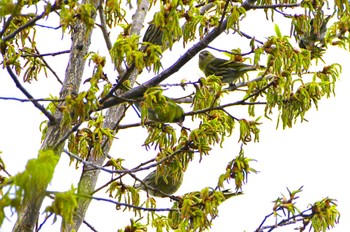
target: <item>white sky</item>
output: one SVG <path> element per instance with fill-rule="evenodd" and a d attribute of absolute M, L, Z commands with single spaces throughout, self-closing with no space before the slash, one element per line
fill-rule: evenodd
<path fill-rule="evenodd" d="M 341 215 L 340 222 L 332 231 L 338 232 L 345 231 L 350 227 L 350 191 L 347 187 L 349 147 L 347 133 L 350 129 L 348 121 L 350 113 L 348 101 L 350 97 L 349 62 L 349 53 L 332 47 L 325 58 L 326 63 L 340 63 L 343 67 L 343 72 L 336 86 L 336 97 L 321 100 L 318 112 L 314 108 L 305 115 L 308 122 L 298 123 L 291 129 L 275 129 L 277 121 L 262 120 L 260 143 L 251 143 L 244 147 L 246 156 L 256 159 L 258 162 L 252 163 L 252 167 L 257 169 L 260 173 L 250 175 L 248 183 L 243 188 L 245 194 L 227 201 L 220 207 L 220 216 L 213 223 L 212 231 L 252 231 L 257 228 L 265 216 L 271 212 L 274 200 L 282 193 L 287 194 L 286 186 L 292 191 L 303 185 L 304 189 L 297 201 L 300 210 L 305 209 L 309 204 L 328 196 L 338 200 Z M 0 117 L 0 150 L 4 153 L 0 155 L 7 165 L 7 170 L 12 174 L 22 171 L 28 159 L 36 157 L 40 144 L 39 124 L 45 117 L 29 103 L 0 100 L 0 106 L 3 112 Z M 184 182 L 177 194 L 182 194 L 209 186 L 215 186 L 219 175 L 223 172 L 228 161 L 238 154 L 240 145 L 237 143 L 238 125 L 234 135 L 225 141 L 224 148 L 217 148 L 199 164 L 197 160 L 192 163 L 186 173 Z M 141 161 L 151 159 L 157 153 L 151 150 L 147 152 L 141 146 L 147 131 L 144 127 L 120 132 L 110 154 L 115 156 L 126 158 L 125 166 L 133 167 Z M 114 231 L 128 224 L 132 214 L 115 211 L 115 206 L 102 202 L 93 202 L 85 219 L 99 231 Z M 68 190 L 72 184 L 76 185 L 80 175 L 80 170 L 75 170 L 74 166 L 68 167 L 69 158 L 63 154 L 49 190 Z M 46 97 L 49 93 L 58 94 L 60 88 L 56 83 L 52 75 L 48 79 L 39 76 L 40 82 L 24 86 L 36 97 Z M 193 81 L 203 75 L 197 67 L 197 58 L 194 59 L 166 82 L 174 83 L 184 78 Z M 16 97 L 23 98 L 5 71 L 0 69 L 0 96 Z M 257 19 L 249 21 L 243 31 L 247 33 L 260 35 L 258 39 L 263 40 L 268 33 L 273 34 L 273 24 L 266 27 L 256 26 Z M 165 67 L 180 57 L 182 44 L 165 53 L 163 63 Z M 236 48 L 241 45 L 235 41 L 220 38 L 210 45 L 222 49 Z M 54 51 L 66 50 L 70 46 L 53 37 L 49 47 L 40 49 L 43 53 L 54 45 Z M 68 57 L 55 60 L 54 70 L 63 78 Z M 52 227 L 51 218 L 41 231 L 59 231 L 59 222 Z M 15 221 L 15 217 L 9 217 L 9 221 L 6 220 L 0 231 L 9 231 Z M 246 115 L 245 107 L 233 107 L 231 112 L 236 116 Z M 138 121 L 136 114 L 130 110 L 124 123 Z M 168 199 L 156 199 L 160 207 L 170 207 Z M 110 178 L 107 174 L 102 174 L 97 187 Z M 289 24 L 281 24 L 284 34 L 289 35 Z M 115 71 L 111 70 L 107 72 L 110 80 L 114 80 Z M 294 231 L 292 226 L 274 231 Z M 192 124 L 189 116 L 185 122 L 185 126 Z M 80 231 L 90 231 L 83 224 Z M 99 47 L 100 54 L 105 51 L 105 47 Z M 260 15 L 261 23 L 264 23 L 265 16 Z M 252 16 L 257 17 L 257 12 L 250 12 Z M 147 172 L 137 174 L 143 178 Z M 97 47 L 100 43 L 94 42 L 92 46 Z M 43 41 L 50 40 L 46 34 Z M 228 97 L 234 97 L 236 93 L 231 93 Z M 228 187 L 234 188 L 233 182 Z M 103 190 L 98 196 L 103 196 Z M 66 41 L 71 40 L 65 36 Z M 129 145 L 133 140 L 133 146 Z"/>

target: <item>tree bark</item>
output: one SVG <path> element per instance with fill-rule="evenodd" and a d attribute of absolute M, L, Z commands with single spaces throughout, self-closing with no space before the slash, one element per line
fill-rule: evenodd
<path fill-rule="evenodd" d="M 60 93 L 60 98 L 63 99 L 69 95 L 78 93 L 81 82 L 85 64 L 85 57 L 88 51 L 90 45 L 92 30 L 88 30 L 83 22 L 77 21 L 76 25 L 73 26 L 72 43 L 69 61 L 66 71 L 64 83 Z M 31 193 L 25 193 L 31 197 L 24 197 L 21 208 L 18 213 L 18 217 L 13 230 L 15 232 L 29 232 L 33 231 L 38 219 L 39 214 L 42 203 L 46 195 L 46 190 L 47 186 L 42 185 L 38 186 L 33 186 Z M 58 109 L 55 114 L 56 121 L 53 123 L 48 125 L 48 129 L 43 143 L 40 150 L 53 149 L 54 147 L 66 133 L 68 133 L 72 126 L 62 122 L 62 114 Z M 63 142 L 60 146 L 55 148 L 54 151 L 57 156 L 61 155 L 64 143 Z M 97 7 L 97 3 L 93 1 L 92 3 Z M 96 15 L 91 15 L 92 19 L 96 17 Z M 90 1 L 82 1 L 86 3 Z"/>
<path fill-rule="evenodd" d="M 78 187 L 78 193 L 82 195 L 91 195 L 95 188 L 98 178 L 100 171 L 96 169 L 92 169 L 88 166 L 84 166 L 80 179 Z M 91 199 L 87 198 L 78 198 L 78 204 L 76 213 L 73 219 L 73 224 L 62 224 L 61 231 L 65 231 L 69 232 L 73 230 L 78 231 L 85 217 L 88 208 L 91 201 Z M 124 116 L 125 112 L 127 108 L 125 104 L 121 104 L 112 107 L 108 109 L 106 115 L 104 123 L 104 128 L 114 129 L 119 123 Z M 139 2 L 138 7 L 133 17 L 133 22 L 130 33 L 133 34 L 139 34 L 143 26 L 144 20 L 150 6 L 149 0 L 143 0 Z M 93 154 L 89 157 L 88 161 L 98 166 L 102 166 L 106 158 L 105 156 L 98 156 L 98 158 Z M 106 143 L 103 149 L 104 154 L 108 154 L 112 144 L 112 141 L 106 141 L 106 137 L 102 144 Z M 131 84 L 133 84 L 138 74 L 138 70 L 134 70 L 130 76 L 129 80 Z"/>

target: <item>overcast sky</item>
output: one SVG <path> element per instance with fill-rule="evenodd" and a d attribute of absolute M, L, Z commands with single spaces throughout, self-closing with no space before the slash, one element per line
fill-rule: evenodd
<path fill-rule="evenodd" d="M 245 194 L 227 201 L 220 208 L 220 216 L 215 220 L 211 231 L 253 231 L 272 209 L 274 200 L 282 193 L 287 194 L 286 186 L 293 191 L 304 185 L 297 207 L 303 211 L 309 204 L 328 196 L 338 200 L 341 215 L 340 224 L 331 231 L 342 232 L 350 228 L 350 191 L 347 187 L 349 173 L 348 164 L 350 152 L 348 134 L 350 127 L 348 121 L 350 113 L 348 99 L 350 99 L 349 62 L 349 53 L 332 47 L 325 58 L 326 63 L 340 63 L 343 67 L 341 78 L 336 85 L 336 96 L 329 99 L 321 99 L 317 112 L 314 107 L 306 115 L 307 122 L 295 124 L 292 129 L 276 129 L 276 120 L 262 119 L 260 142 L 244 145 L 245 155 L 258 160 L 251 166 L 260 172 L 250 175 L 248 182 L 243 188 Z M 0 149 L 8 171 L 13 175 L 23 170 L 28 159 L 36 157 L 41 144 L 39 126 L 45 117 L 29 103 L 0 100 L 0 106 L 3 112 L 0 117 Z M 238 125 L 234 135 L 226 140 L 223 148 L 216 147 L 210 156 L 206 157 L 199 164 L 198 159 L 191 163 L 185 175 L 184 182 L 177 194 L 182 194 L 209 186 L 215 186 L 228 161 L 238 154 L 240 146 L 238 142 Z M 125 166 L 132 168 L 139 162 L 154 158 L 156 151 L 146 151 L 142 146 L 146 133 L 145 127 L 119 132 L 110 154 L 116 157 L 125 157 Z M 101 202 L 92 202 L 86 218 L 98 231 L 115 231 L 128 223 L 133 214 L 115 211 L 115 206 Z M 73 166 L 68 167 L 69 159 L 63 154 L 49 190 L 68 190 L 73 183 L 75 187 L 81 173 Z M 49 78 L 39 77 L 39 81 L 24 85 L 36 98 L 45 97 L 50 93 L 58 95 L 60 87 L 51 74 Z M 194 81 L 203 75 L 197 66 L 198 58 L 197 57 L 166 81 L 174 84 L 182 79 Z M 0 96 L 24 98 L 5 71 L 0 69 Z M 255 32 L 261 35 L 259 39 L 264 40 L 266 34 L 273 34 L 273 25 L 266 27 L 256 27 L 256 20 L 246 23 L 252 27 L 244 27 L 246 33 Z M 172 52 L 168 51 L 164 54 L 164 67 L 168 66 L 182 54 L 181 45 L 177 45 Z M 222 49 L 237 48 L 234 42 L 221 37 L 210 45 Z M 55 58 L 54 68 L 63 79 L 67 57 Z M 242 117 L 247 114 L 245 107 L 233 107 L 229 110 L 234 116 Z M 15 221 L 15 217 L 8 217 L 0 231 L 9 231 Z M 136 122 L 139 120 L 134 112 L 129 109 L 126 120 L 122 123 Z M 68 43 L 52 42 L 55 51 L 65 50 L 69 48 Z M 169 200 L 156 198 L 160 207 L 169 207 Z M 97 186 L 101 186 L 110 177 L 106 174 L 102 174 Z M 53 231 L 50 220 L 41 231 Z M 112 68 L 108 73 L 108 77 L 113 81 L 115 72 Z M 192 125 L 191 117 L 186 117 L 185 126 Z M 229 100 L 236 98 L 238 94 L 234 92 L 228 95 Z M 288 36 L 289 26 L 281 30 Z M 101 54 L 106 51 L 104 47 L 97 47 Z M 45 53 L 51 46 L 39 50 Z M 89 231 L 86 226 L 82 226 L 81 231 Z M 51 40 L 46 34 L 42 41 Z M 173 97 L 178 92 L 168 92 Z M 142 178 L 147 172 L 137 174 Z M 287 231 L 286 227 L 275 231 Z M 233 182 L 226 187 L 234 188 Z M 54 226 L 59 232 L 59 223 Z M 142 78 L 150 78 L 145 73 Z M 70 41 L 67 35 L 63 40 Z M 103 196 L 104 190 L 98 195 Z M 251 12 L 252 17 L 257 12 Z M 54 59 L 48 58 L 49 63 Z M 289 231 L 294 231 L 292 226 Z M 52 37 L 52 41 L 58 40 Z M 129 145 L 133 140 L 133 146 Z"/>

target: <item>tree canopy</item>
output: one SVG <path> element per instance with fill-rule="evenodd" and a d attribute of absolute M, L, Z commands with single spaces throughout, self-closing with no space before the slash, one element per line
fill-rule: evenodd
<path fill-rule="evenodd" d="M 250 175 L 259 172 L 254 167 L 256 161 L 243 151 L 252 143 L 260 141 L 261 124 L 264 119 L 274 119 L 278 128 L 292 128 L 296 122 L 303 122 L 309 110 L 318 107 L 319 101 L 335 95 L 335 86 L 342 70 L 341 64 L 324 62 L 324 54 L 333 46 L 349 50 L 350 10 L 349 1 L 304 0 L 193 1 L 52 1 L 20 1 L 2 0 L 0 4 L 1 29 L 0 34 L 2 77 L 11 79 L 26 99 L 0 96 L 0 100 L 22 101 L 33 105 L 46 119 L 40 124 L 41 142 L 37 158 L 29 159 L 24 169 L 12 175 L 6 171 L 6 160 L 0 159 L 0 169 L 5 173 L 1 177 L 0 226 L 12 212 L 18 216 L 12 231 L 37 231 L 51 218 L 61 218 L 61 231 L 78 231 L 83 222 L 94 232 L 93 223 L 84 220 L 92 201 L 105 202 L 114 206 L 117 212 L 125 211 L 134 212 L 128 226 L 120 226 L 119 231 L 146 231 L 150 226 L 157 230 L 196 231 L 209 230 L 212 223 L 220 215 L 218 208 L 224 201 L 237 200 L 243 195 Z M 297 226 L 299 230 L 325 231 L 337 225 L 340 216 L 335 198 L 327 197 L 315 202 L 305 209 L 298 209 L 295 202 L 302 194 L 303 187 L 288 190 L 285 194 L 276 198 L 273 208 L 255 231 L 271 231 L 279 227 Z M 218 171 L 217 184 L 178 196 L 176 191 L 194 160 L 204 160 L 226 144 L 233 135 L 239 139 L 232 142 L 239 152 L 225 161 L 227 165 Z M 81 178 L 68 189 L 48 190 L 62 156 L 68 156 Z M 199 67 L 197 56 L 204 48 L 222 59 L 226 56 L 227 62 L 207 62 Z M 44 76 L 51 80 L 50 95 L 36 98 L 35 90 L 45 81 Z M 242 63 L 249 64 L 249 73 L 241 73 L 227 83 L 222 73 L 241 71 Z M 155 182 L 137 177 L 139 172 L 154 169 Z M 118 136 L 123 136 L 127 148 L 118 148 Z M 100 175 L 109 176 L 101 186 L 97 185 Z M 144 154 L 133 154 L 133 147 L 141 147 Z M 188 65 L 186 77 L 176 75 Z M 212 45 L 220 39 L 224 43 Z M 270 224 L 270 218 L 274 218 L 276 223 Z M 157 203 L 166 199 L 165 205 Z"/>

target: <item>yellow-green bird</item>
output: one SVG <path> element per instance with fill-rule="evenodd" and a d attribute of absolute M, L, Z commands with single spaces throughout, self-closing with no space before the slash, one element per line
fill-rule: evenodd
<path fill-rule="evenodd" d="M 167 97 L 164 96 L 164 97 L 163 101 L 160 101 L 156 103 L 151 103 L 153 104 L 149 105 L 145 102 L 137 103 L 135 103 L 136 107 L 140 110 L 142 118 L 144 118 L 151 121 L 163 123 L 178 123 L 182 124 L 185 118 L 185 113 L 182 107 L 181 107 L 177 104 L 171 99 Z"/>
<path fill-rule="evenodd" d="M 162 45 L 162 40 L 163 32 L 160 27 L 158 27 L 154 24 L 153 23 L 149 25 L 145 33 L 143 38 L 143 42 L 147 42 L 152 43 L 158 45 Z"/>
<path fill-rule="evenodd" d="M 135 185 L 135 188 L 146 191 L 148 195 L 159 197 L 165 197 L 165 195 L 163 194 L 171 195 L 175 193 L 180 187 L 183 181 L 183 177 L 184 173 L 183 171 L 179 171 L 177 176 L 176 177 L 171 175 L 165 176 L 156 176 L 156 170 L 150 173 L 143 179 L 143 183 L 139 183 Z"/>
<path fill-rule="evenodd" d="M 179 198 L 179 200 L 174 202 L 172 209 L 174 209 L 168 213 L 169 223 L 170 227 L 175 230 L 179 228 L 181 222 L 185 220 L 188 227 L 192 227 L 192 223 L 196 221 L 192 219 L 196 216 L 188 215 L 184 216 L 182 213 L 186 214 L 186 210 L 183 211 L 183 207 L 188 207 L 188 204 L 186 205 L 183 204 L 185 198 L 189 203 L 190 201 L 193 208 L 193 210 L 200 211 L 205 211 L 205 207 L 209 204 L 204 203 L 212 201 L 215 205 L 226 200 L 234 196 L 238 196 L 244 194 L 241 192 L 232 192 L 228 189 L 221 191 L 210 190 L 210 188 L 206 188 L 201 191 L 197 191 L 188 193 Z"/>
<path fill-rule="evenodd" d="M 143 42 L 151 43 L 157 45 L 161 46 L 163 51 L 172 46 L 173 43 L 180 40 L 181 36 L 181 34 L 172 34 L 172 41 L 167 41 L 167 38 L 165 38 L 165 42 L 163 42 L 163 40 L 164 28 L 159 27 L 161 26 L 157 26 L 153 23 L 150 23 L 143 37 Z"/>
<path fill-rule="evenodd" d="M 324 46 L 324 39 L 327 32 L 327 24 L 329 20 L 331 17 L 331 15 L 329 15 L 323 20 L 318 32 L 315 31 L 314 24 L 314 19 L 311 19 L 310 22 L 310 32 L 309 34 L 305 34 L 300 40 L 299 43 L 299 47 L 302 48 L 307 49 L 311 49 L 316 45 L 314 44 L 318 41 L 320 42 L 320 46 Z"/>
<path fill-rule="evenodd" d="M 228 60 L 215 57 L 213 54 L 206 50 L 199 53 L 199 68 L 204 72 L 205 76 L 213 75 L 220 76 L 223 83 L 231 83 L 235 81 L 249 71 L 253 71 L 257 69 L 255 66 L 235 61 Z"/>

